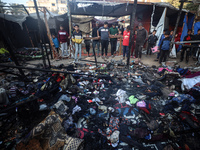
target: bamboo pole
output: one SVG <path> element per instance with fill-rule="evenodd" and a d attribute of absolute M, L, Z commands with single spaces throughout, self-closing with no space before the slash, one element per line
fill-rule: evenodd
<path fill-rule="evenodd" d="M 120 45 L 119 56 L 121 55 L 122 45 L 122 38 L 120 38 Z"/>
<path fill-rule="evenodd" d="M 43 12 L 44 10 L 44 16 L 45 24 L 47 32 L 47 34 L 50 44 L 53 54 L 53 57 L 55 60 L 56 56 L 55 49 L 54 50 L 53 42 L 51 36 L 50 30 L 48 25 L 46 13 L 46 9 L 45 6 Z"/>

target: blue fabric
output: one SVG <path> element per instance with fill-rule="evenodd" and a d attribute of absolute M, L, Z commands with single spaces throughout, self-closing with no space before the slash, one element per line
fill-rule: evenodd
<path fill-rule="evenodd" d="M 163 40 L 163 44 L 162 45 L 161 50 L 169 50 L 170 48 L 170 40 Z"/>
<path fill-rule="evenodd" d="M 188 69 L 178 68 L 177 67 L 176 71 L 179 72 L 180 75 L 185 75 L 188 71 Z"/>
<path fill-rule="evenodd" d="M 177 101 L 175 102 L 181 103 L 185 100 L 189 100 L 191 103 L 195 103 L 196 99 L 195 101 L 194 97 L 190 96 L 192 95 L 186 94 L 181 94 L 177 97 L 175 97 L 171 100 L 173 101 Z M 171 102 L 170 100 L 169 102 Z"/>
<path fill-rule="evenodd" d="M 187 36 L 188 29 L 187 22 L 187 16 L 186 14 L 183 22 L 184 24 L 185 22 L 183 29 L 181 36 L 181 37 L 180 41 L 183 41 L 185 36 Z M 182 47 L 182 45 L 179 45 L 178 50 L 176 51 L 180 51 Z"/>
<path fill-rule="evenodd" d="M 160 46 L 162 41 L 165 37 L 163 33 L 162 35 L 159 42 L 158 46 Z"/>
<path fill-rule="evenodd" d="M 192 15 L 188 17 L 188 29 L 192 29 L 193 24 L 195 16 L 196 15 Z"/>
<path fill-rule="evenodd" d="M 199 28 L 200 30 L 200 22 L 196 22 L 194 25 L 194 35 L 196 35 L 198 31 Z"/>
<path fill-rule="evenodd" d="M 59 48 L 59 42 L 57 38 L 52 38 L 52 40 L 55 46 L 55 48 Z"/>

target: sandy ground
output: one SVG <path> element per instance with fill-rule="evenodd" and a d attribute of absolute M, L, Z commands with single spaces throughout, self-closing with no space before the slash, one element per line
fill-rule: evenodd
<path fill-rule="evenodd" d="M 141 60 L 143 64 L 150 66 L 154 65 L 158 66 L 161 65 L 157 62 L 159 61 L 154 61 L 156 58 L 156 54 L 150 55 L 152 56 L 146 56 L 144 53 Z M 175 62 L 183 68 L 184 67 L 196 67 L 195 65 L 196 61 L 194 61 L 191 57 L 188 64 L 186 64 L 185 60 L 182 62 L 180 62 L 180 53 L 178 53 L 178 55 L 176 59 L 173 59 L 169 58 L 168 61 L 173 61 Z M 56 65 L 56 66 L 60 64 L 64 64 L 65 65 L 70 63 L 73 62 L 74 59 L 62 59 L 60 60 L 51 60 L 51 65 Z M 123 59 L 123 58 L 122 54 L 121 56 L 115 56 L 114 58 L 110 57 L 106 60 L 110 61 L 112 59 L 118 60 Z M 27 63 L 31 64 L 35 64 L 42 63 L 42 60 L 32 60 L 34 61 L 30 61 Z M 89 60 L 94 61 L 94 57 L 89 57 L 89 58 L 85 56 L 83 56 L 82 59 L 85 60 Z M 97 57 L 97 61 L 100 62 L 105 62 L 101 57 Z M 87 63 L 87 61 L 79 61 L 82 63 Z M 134 58 L 131 58 L 130 61 L 135 60 Z M 123 60 L 126 64 L 126 60 L 127 59 Z"/>

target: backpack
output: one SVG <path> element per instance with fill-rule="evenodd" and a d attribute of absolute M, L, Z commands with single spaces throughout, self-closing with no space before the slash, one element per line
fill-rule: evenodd
<path fill-rule="evenodd" d="M 163 44 L 162 45 L 161 50 L 169 50 L 170 48 L 170 40 L 163 40 Z"/>

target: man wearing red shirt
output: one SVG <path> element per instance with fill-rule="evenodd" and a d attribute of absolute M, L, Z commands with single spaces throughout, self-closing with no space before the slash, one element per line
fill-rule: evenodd
<path fill-rule="evenodd" d="M 125 53 L 127 57 L 128 54 L 129 46 L 130 30 L 130 26 L 127 26 L 126 30 L 123 32 L 123 59 L 125 59 Z"/>
<path fill-rule="evenodd" d="M 60 29 L 58 33 L 58 39 L 60 43 L 62 53 L 62 57 L 65 56 L 69 55 L 68 54 L 67 47 L 67 41 L 69 34 L 65 31 L 63 26 L 61 25 L 60 24 Z"/>
<path fill-rule="evenodd" d="M 185 50 L 186 52 L 186 63 L 188 63 L 189 59 L 189 58 L 191 47 L 185 46 L 183 46 L 181 53 L 181 57 L 180 61 L 182 62 L 184 58 Z M 184 37 L 184 40 L 182 41 L 191 41 L 191 36 L 192 30 L 188 30 L 188 35 Z M 185 45 L 192 45 L 190 43 L 186 43 Z"/>

